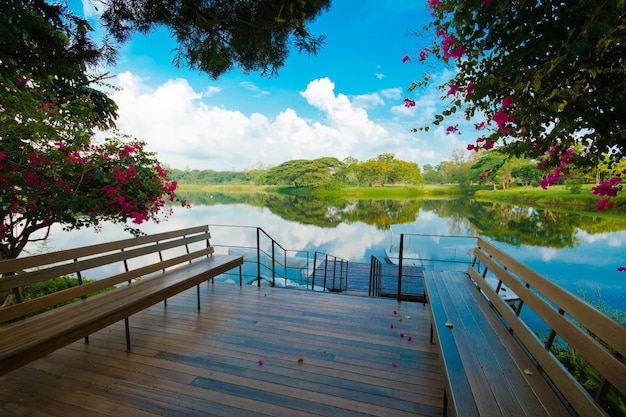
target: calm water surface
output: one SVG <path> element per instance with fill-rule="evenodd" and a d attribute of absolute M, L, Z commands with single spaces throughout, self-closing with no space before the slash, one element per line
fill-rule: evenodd
<path fill-rule="evenodd" d="M 212 225 L 212 241 L 214 245 L 254 246 L 253 233 L 241 234 L 235 229 L 217 225 L 230 225 L 260 227 L 285 248 L 295 250 L 320 251 L 353 261 L 369 262 L 372 255 L 383 256 L 392 239 L 389 227 L 394 224 L 409 224 L 418 234 L 427 235 L 417 239 L 420 254 L 425 257 L 436 257 L 440 253 L 451 250 L 438 235 L 482 236 L 532 269 L 574 293 L 584 292 L 591 301 L 598 300 L 598 295 L 613 308 L 626 311 L 626 273 L 617 271 L 617 266 L 626 265 L 626 218 L 606 219 L 575 214 L 482 203 L 466 200 L 380 200 L 374 201 L 312 200 L 294 197 L 262 196 L 231 196 L 215 194 L 189 196 L 193 209 L 178 208 L 170 219 L 164 223 L 143 225 L 142 230 L 147 233 L 170 230 L 204 224 Z M 105 224 L 102 231 L 97 233 L 90 229 L 68 232 L 64 232 L 59 228 L 54 229 L 45 250 L 62 249 L 129 237 L 120 225 Z M 454 252 L 460 258 L 468 255 L 462 250 Z"/>

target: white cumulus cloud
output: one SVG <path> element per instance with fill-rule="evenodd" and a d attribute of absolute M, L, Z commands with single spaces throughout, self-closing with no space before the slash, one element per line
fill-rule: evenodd
<path fill-rule="evenodd" d="M 119 74 L 118 82 L 121 89 L 112 96 L 119 106 L 117 126 L 120 130 L 146 141 L 148 150 L 155 152 L 161 162 L 175 168 L 238 170 L 252 168 L 259 165 L 270 166 L 294 159 L 312 159 L 324 156 L 332 156 L 342 159 L 351 156 L 364 161 L 384 152 L 394 152 L 398 158 L 416 162 L 420 164 L 437 162 L 437 158 L 448 156 L 452 150 L 443 150 L 435 143 L 409 131 L 409 126 L 371 119 L 367 109 L 370 105 L 379 108 L 385 104 L 385 98 L 396 97 L 401 92 L 393 89 L 355 97 L 351 100 L 347 95 L 335 92 L 335 84 L 328 78 L 317 79 L 310 82 L 300 94 L 311 107 L 319 111 L 319 117 L 313 119 L 301 117 L 293 108 L 287 106 L 276 114 L 264 114 L 262 110 L 249 114 L 219 104 L 220 88 L 210 87 L 203 92 L 195 91 L 185 79 L 171 79 L 155 88 L 147 85 L 147 81 L 134 74 L 128 72 Z M 205 101 L 209 96 L 214 104 L 210 105 Z"/>

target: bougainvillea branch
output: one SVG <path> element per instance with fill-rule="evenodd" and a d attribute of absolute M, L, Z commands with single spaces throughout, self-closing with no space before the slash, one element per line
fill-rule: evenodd
<path fill-rule="evenodd" d="M 482 135 L 476 142 L 468 145 L 469 151 L 494 148 L 510 156 L 536 159 L 545 176 L 542 186 L 549 186 L 574 168 L 589 169 L 608 159 L 609 166 L 626 157 L 626 79 L 623 75 L 626 71 L 626 26 L 623 22 L 626 12 L 625 2 L 616 0 L 580 0 L 564 2 L 515 0 L 509 1 L 485 0 L 426 0 L 432 19 L 422 33 L 431 34 L 431 41 L 418 50 L 419 63 L 442 63 L 453 68 L 452 77 L 438 85 L 443 94 L 444 110 L 435 116 L 433 124 L 446 126 L 446 133 L 459 132 L 463 127 L 463 120 L 476 124 Z M 421 82 L 411 84 L 408 91 L 415 92 L 417 86 L 427 86 L 438 77 L 428 72 Z M 600 203 L 598 209 L 609 208 L 611 204 Z M 616 186 L 619 175 L 608 181 Z M 414 61 L 408 56 L 402 60 L 407 63 Z"/>

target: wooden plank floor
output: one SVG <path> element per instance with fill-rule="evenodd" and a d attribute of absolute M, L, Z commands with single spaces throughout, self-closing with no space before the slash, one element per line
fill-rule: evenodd
<path fill-rule="evenodd" d="M 441 416 L 443 399 L 441 368 L 435 346 L 429 343 L 430 322 L 428 308 L 419 303 L 303 291 L 215 283 L 201 286 L 202 311 L 195 309 L 195 288 L 169 300 L 166 308 L 162 303 L 130 318 L 133 350 L 126 353 L 123 323 L 118 323 L 91 336 L 89 345 L 80 341 L 0 378 L 0 416 L 312 416 Z"/>

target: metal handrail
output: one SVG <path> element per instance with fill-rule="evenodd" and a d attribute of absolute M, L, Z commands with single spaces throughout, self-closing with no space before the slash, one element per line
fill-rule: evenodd
<path fill-rule="evenodd" d="M 323 263 L 324 269 L 324 274 L 323 289 L 338 292 L 347 291 L 348 271 L 349 261 L 335 256 L 316 251 L 314 253 L 312 280 L 312 287 L 314 289 L 317 266 L 318 254 L 323 255 L 324 259 Z M 329 267 L 332 261 L 332 282 L 333 284 L 332 289 L 329 289 L 328 285 L 328 278 Z M 339 277 L 337 277 L 337 263 L 339 263 Z M 339 280 L 339 287 L 336 287 L 337 279 Z M 331 262 L 328 262 L 330 258 Z"/>
<path fill-rule="evenodd" d="M 312 277 L 310 288 L 315 289 L 315 273 L 317 262 L 316 258 L 320 252 L 315 252 L 311 270 L 311 259 L 309 251 L 287 249 L 260 227 L 231 225 L 221 225 L 215 224 L 208 226 L 214 230 L 222 228 L 254 229 L 255 233 L 255 243 L 251 246 L 219 245 L 215 244 L 212 246 L 233 249 L 240 249 L 256 255 L 255 265 L 256 275 L 246 275 L 257 280 L 257 285 L 261 287 L 262 269 L 270 270 L 271 282 L 275 287 L 277 279 L 288 279 L 288 271 L 297 274 L 299 273 L 307 277 L 305 284 L 309 287 L 308 277 Z M 339 289 L 343 291 L 347 288 L 348 260 L 331 255 L 324 254 L 326 261 L 323 287 L 327 289 L 327 284 L 331 279 L 334 287 L 339 280 Z M 293 257 L 303 266 L 293 266 L 294 260 L 288 257 L 289 254 L 297 254 Z M 265 265 L 262 261 L 263 257 L 267 261 Z M 251 263 L 244 258 L 244 263 Z M 296 278 L 299 284 L 303 283 Z"/>

